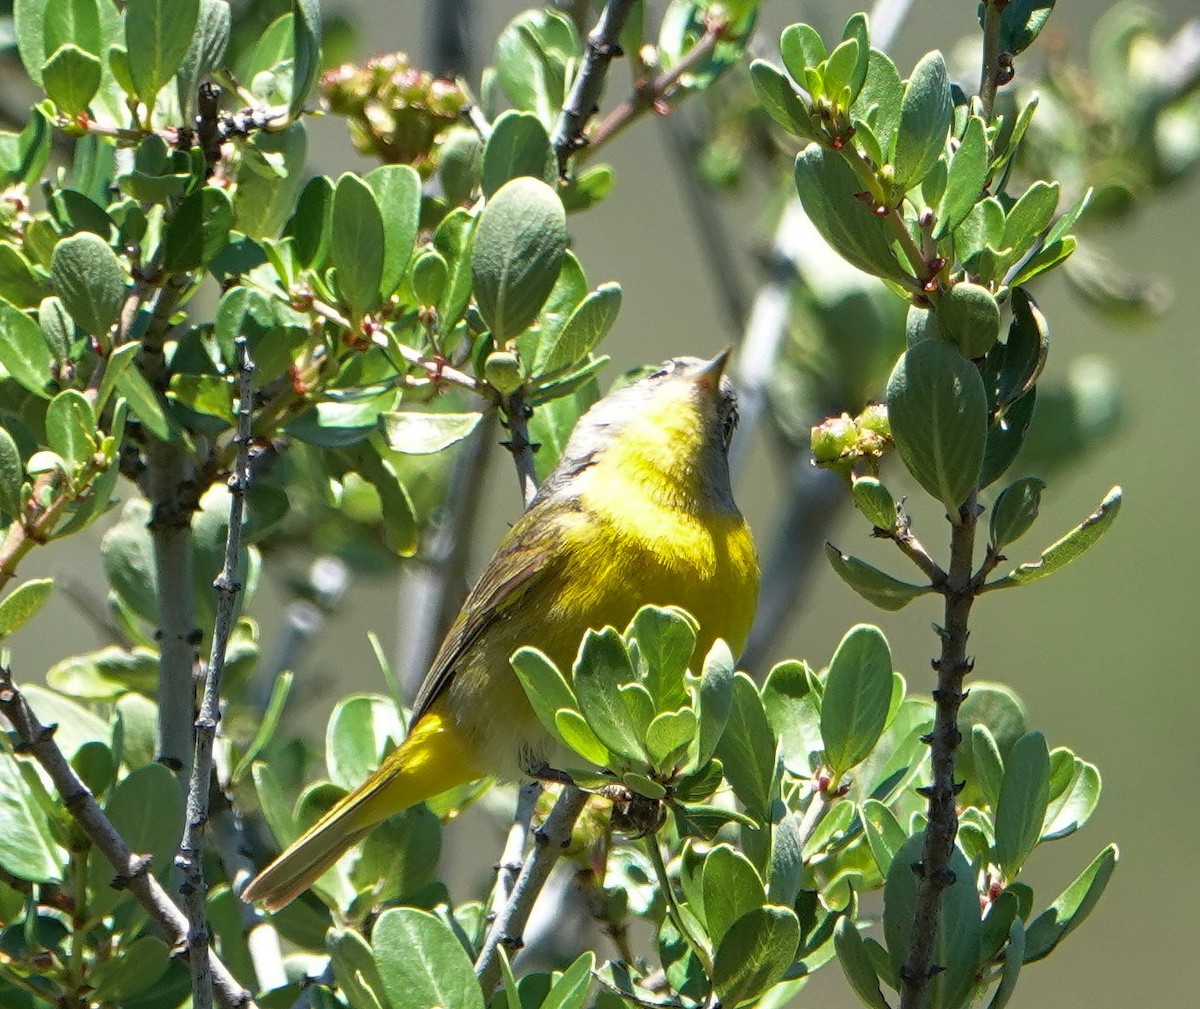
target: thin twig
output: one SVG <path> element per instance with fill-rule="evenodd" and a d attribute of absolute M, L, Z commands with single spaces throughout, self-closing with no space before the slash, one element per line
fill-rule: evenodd
<path fill-rule="evenodd" d="M 586 148 L 579 152 L 582 157 L 590 157 L 638 118 L 651 109 L 663 113 L 670 110 L 667 103 L 672 93 L 684 77 L 702 64 L 710 57 L 729 26 L 724 18 L 710 15 L 707 20 L 704 34 L 671 69 L 657 75 L 637 87 L 635 92 L 614 109 L 601 121 L 592 134 Z"/>
<path fill-rule="evenodd" d="M 543 789 L 542 783 L 534 778 L 520 786 L 514 817 L 501 856 L 496 866 L 496 879 L 490 903 L 493 909 L 503 907 L 509 899 L 523 864 L 525 850 L 537 802 Z"/>
<path fill-rule="evenodd" d="M 984 122 L 990 124 L 996 95 L 1000 80 L 1000 33 L 1002 10 L 1009 0 L 983 0 L 983 56 L 979 94 Z"/>
<path fill-rule="evenodd" d="M 532 412 L 521 393 L 518 391 L 507 396 L 504 402 L 504 422 L 509 431 L 510 437 L 504 444 L 513 455 L 524 505 L 528 507 L 537 493 L 537 481 L 533 454 L 539 446 L 529 441 L 528 422 Z"/>
<path fill-rule="evenodd" d="M 115 870 L 114 888 L 130 890 L 164 932 L 174 949 L 184 952 L 188 949 L 188 920 L 150 871 L 151 856 L 134 854 L 97 803 L 91 792 L 72 768 L 54 740 L 54 727 L 41 724 L 14 683 L 9 667 L 0 667 L 0 711 L 12 726 L 20 742 L 18 751 L 32 756 L 46 772 L 59 793 L 65 807 L 91 842 Z M 251 993 L 243 989 L 218 957 L 210 951 L 210 960 L 217 1003 L 223 1009 L 257 1009 Z"/>
<path fill-rule="evenodd" d="M 534 904 L 563 850 L 570 841 L 573 828 L 588 799 L 588 794 L 572 785 L 565 785 L 543 825 L 534 831 L 534 847 L 521 870 L 508 901 L 499 911 L 487 935 L 475 966 L 475 972 L 485 992 L 490 993 L 496 988 L 501 970 L 498 950 L 501 945 L 512 955 L 523 946 L 523 932 Z"/>
<path fill-rule="evenodd" d="M 928 821 L 925 831 L 921 862 L 913 869 L 920 876 L 909 951 L 901 972 L 901 1009 L 917 1009 L 924 1004 L 927 983 L 942 968 L 933 961 L 943 891 L 955 881 L 949 866 L 956 839 L 958 822 L 956 804 L 959 787 L 954 778 L 954 755 L 962 737 L 956 721 L 963 698 L 963 681 L 974 665 L 967 656 L 968 618 L 976 595 L 972 575 L 978 508 L 974 491 L 959 511 L 957 524 L 951 524 L 951 556 L 945 592 L 944 624 L 938 631 L 941 641 L 940 657 L 932 664 L 937 674 L 934 727 L 925 740 L 931 747 L 931 784 L 920 791 L 928 798 Z"/>
<path fill-rule="evenodd" d="M 876 534 L 881 537 L 889 539 L 925 574 L 933 588 L 939 591 L 944 590 L 947 582 L 947 575 L 932 557 L 912 532 L 907 515 L 902 512 L 896 526 L 889 530 L 877 529 Z"/>
<path fill-rule="evenodd" d="M 560 175 L 566 178 L 568 162 L 572 154 L 586 146 L 585 130 L 588 122 L 596 110 L 604 89 L 605 79 L 612 59 L 623 54 L 619 42 L 620 35 L 631 10 L 638 0 L 608 0 L 587 40 L 583 63 L 564 105 L 552 138 L 552 144 L 556 153 Z"/>
<path fill-rule="evenodd" d="M 197 1009 L 211 1009 L 213 997 L 211 971 L 208 954 L 209 938 L 205 902 L 207 887 L 202 863 L 204 834 L 209 816 L 209 798 L 213 769 L 213 750 L 220 713 L 220 693 L 228 643 L 234 624 L 237 596 L 242 586 L 236 580 L 241 544 L 243 515 L 248 479 L 252 413 L 251 363 L 245 336 L 236 340 L 240 374 L 237 457 L 234 472 L 229 480 L 230 506 L 223 567 L 213 583 L 217 598 L 216 616 L 200 711 L 194 725 L 194 748 L 187 799 L 186 823 L 176 863 L 185 878 L 182 889 L 189 918 L 189 959 L 192 977 L 193 1002 Z"/>

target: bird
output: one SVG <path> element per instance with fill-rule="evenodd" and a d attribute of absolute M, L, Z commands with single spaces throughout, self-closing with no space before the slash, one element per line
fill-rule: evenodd
<path fill-rule="evenodd" d="M 752 534 L 733 498 L 727 452 L 737 423 L 736 393 L 725 371 L 730 349 L 709 360 L 676 357 L 600 399 L 579 419 L 557 463 L 521 517 L 508 531 L 454 620 L 417 694 L 406 738 L 363 783 L 345 796 L 247 885 L 242 897 L 274 911 L 290 903 L 382 820 L 453 787 L 489 776 L 512 781 L 546 769 L 550 742 L 508 661 L 521 646 L 536 646 L 561 669 L 569 670 L 585 632 L 609 626 L 623 629 L 643 605 L 675 605 L 688 611 L 699 623 L 693 661 L 701 661 L 719 637 L 738 655 L 748 636 L 757 600 L 759 569 Z"/>

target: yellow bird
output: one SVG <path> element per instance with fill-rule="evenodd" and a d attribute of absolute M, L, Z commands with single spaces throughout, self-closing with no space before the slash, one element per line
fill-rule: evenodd
<path fill-rule="evenodd" d="M 724 372 L 729 350 L 710 361 L 680 357 L 600 400 L 580 419 L 559 461 L 522 517 L 507 534 L 453 623 L 417 696 L 409 735 L 365 782 L 341 800 L 246 887 L 244 897 L 278 910 L 303 892 L 347 850 L 385 818 L 455 786 L 490 775 L 512 780 L 546 765 L 547 738 L 508 662 L 521 646 L 537 646 L 563 670 L 569 670 L 585 631 L 611 625 L 623 629 L 644 604 L 677 605 L 689 611 L 700 623 L 694 662 L 703 658 L 717 638 L 723 638 L 737 655 L 744 646 L 755 610 L 759 572 L 752 536 L 732 497 L 727 451 L 737 421 L 736 396 Z"/>

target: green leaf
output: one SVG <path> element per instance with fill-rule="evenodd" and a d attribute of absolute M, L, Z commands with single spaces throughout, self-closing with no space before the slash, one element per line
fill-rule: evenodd
<path fill-rule="evenodd" d="M 552 339 L 544 339 L 538 344 L 533 363 L 534 375 L 542 376 L 561 371 L 586 357 L 598 344 L 614 325 L 620 308 L 622 295 L 620 286 L 614 282 L 601 285 L 578 304 Z"/>
<path fill-rule="evenodd" d="M 53 377 L 54 361 L 40 328 L 31 318 L 12 306 L 0 301 L 0 331 L 4 338 L 0 340 L 0 363 L 12 378 L 27 390 L 44 399 L 50 399 L 50 391 L 53 387 Z"/>
<path fill-rule="evenodd" d="M 1004 763 L 997 743 L 987 725 L 977 724 L 971 727 L 971 754 L 974 772 L 971 778 L 967 779 L 969 787 L 977 788 L 983 801 L 994 808 L 999 800 L 1004 776 Z"/>
<path fill-rule="evenodd" d="M 102 340 L 119 315 L 125 295 L 127 275 L 121 262 L 103 238 L 87 232 L 81 232 L 57 243 L 51 265 L 51 282 L 70 315 L 83 330 Z"/>
<path fill-rule="evenodd" d="M 1118 848 L 1110 844 L 1093 861 L 1048 908 L 1036 917 L 1027 927 L 1024 963 L 1030 963 L 1048 956 L 1064 938 L 1087 918 L 1104 892 L 1118 860 Z"/>
<path fill-rule="evenodd" d="M 514 18 L 501 33 L 497 40 L 493 62 L 497 81 L 516 109 L 535 113 L 546 129 L 552 129 L 562 108 L 566 94 L 566 70 L 580 55 L 580 42 L 573 23 L 560 12 L 548 9 L 526 11 Z"/>
<path fill-rule="evenodd" d="M 409 165 L 383 165 L 370 172 L 363 178 L 375 197 L 384 230 L 382 278 L 379 293 L 385 302 L 398 287 L 412 256 L 418 230 L 421 199 L 421 183 L 417 172 Z M 336 193 L 333 212 L 337 213 Z"/>
<path fill-rule="evenodd" d="M 736 673 L 733 679 L 733 703 L 725 729 L 714 753 L 723 763 L 725 776 L 737 797 L 751 815 L 761 822 L 768 822 L 771 793 L 776 764 L 776 740 L 768 722 L 758 690 L 753 681 L 743 673 Z"/>
<path fill-rule="evenodd" d="M 439 150 L 437 173 L 447 205 L 459 207 L 469 203 L 481 181 L 482 159 L 484 144 L 475 130 L 469 126 L 451 127 L 443 133 Z"/>
<path fill-rule="evenodd" d="M 660 712 L 651 721 L 645 731 L 645 742 L 648 755 L 656 770 L 664 774 L 671 774 L 681 760 L 689 745 L 696 736 L 698 723 L 695 713 L 688 707 L 672 712 Z"/>
<path fill-rule="evenodd" d="M 801 936 L 799 922 L 791 908 L 769 905 L 754 909 L 737 919 L 728 930 L 716 950 L 713 963 L 712 984 L 724 1005 L 734 1006 L 760 996 L 779 980 L 795 959 Z"/>
<path fill-rule="evenodd" d="M 1006 879 L 1014 879 L 1040 838 L 1049 800 L 1050 759 L 1045 739 L 1040 733 L 1032 732 L 1019 738 L 1005 758 L 1003 779 L 995 815 L 995 849 L 997 862 Z"/>
<path fill-rule="evenodd" d="M 305 180 L 305 168 L 307 153 L 307 134 L 302 123 L 293 123 L 285 129 L 273 132 L 257 131 L 243 145 L 234 198 L 236 229 L 252 239 L 259 241 L 276 237 L 294 212 L 297 193 Z"/>
<path fill-rule="evenodd" d="M 558 175 L 556 158 L 546 129 L 536 115 L 511 110 L 502 114 L 495 122 L 483 150 L 481 176 L 484 197 L 490 198 L 508 181 L 521 177 L 531 177 L 549 184 L 555 183 Z"/>
<path fill-rule="evenodd" d="M 785 75 L 764 60 L 755 59 L 750 66 L 751 81 L 760 104 L 779 125 L 793 134 L 808 140 L 817 140 L 818 134 L 809 115 L 807 107 Z"/>
<path fill-rule="evenodd" d="M 531 647 L 523 647 L 511 656 L 510 663 L 542 725 L 553 735 L 557 735 L 556 711 L 578 709 L 578 702 L 569 684 L 553 662 L 541 652 Z"/>
<path fill-rule="evenodd" d="M 814 70 L 827 59 L 827 51 L 821 36 L 812 26 L 805 24 L 792 24 L 783 31 L 780 38 L 780 51 L 783 62 L 793 80 L 803 84 L 805 77 L 805 71 L 810 69 Z"/>
<path fill-rule="evenodd" d="M 855 123 L 869 122 L 872 130 L 879 144 L 882 158 L 885 163 L 893 159 L 904 91 L 904 87 L 894 63 L 888 55 L 872 48 L 869 55 L 866 77 L 852 111 L 852 118 Z"/>
<path fill-rule="evenodd" d="M 475 295 L 482 315 L 498 343 L 513 338 L 534 321 L 554 286 L 562 266 L 568 242 L 564 211 L 560 200 L 553 190 L 538 180 L 525 177 L 505 183 L 488 202 L 481 213 L 475 239 L 472 269 Z"/>
<path fill-rule="evenodd" d="M 285 670 L 278 675 L 272 685 L 271 693 L 255 734 L 245 751 L 241 754 L 231 775 L 231 782 L 236 785 L 260 754 L 271 742 L 278 727 L 283 710 L 290 695 L 295 676 L 291 670 Z"/>
<path fill-rule="evenodd" d="M 134 769 L 111 789 L 105 803 L 105 812 L 133 852 L 150 854 L 153 858 L 151 870 L 160 881 L 169 874 L 183 828 L 184 808 L 183 792 L 175 775 L 162 764 L 151 763 Z M 132 898 L 127 891 L 116 891 L 109 886 L 114 870 L 103 858 L 93 858 L 87 863 L 90 895 L 89 911 L 98 915 L 105 915 L 123 900 Z"/>
<path fill-rule="evenodd" d="M 1055 4 L 1055 0 L 1012 0 L 1003 10 L 1000 16 L 1000 32 L 999 45 L 1001 50 L 1016 56 L 1031 45 L 1043 29 L 1050 16 Z M 983 6 L 981 3 L 979 13 L 981 25 L 983 21 Z"/>
<path fill-rule="evenodd" d="M 985 356 L 998 339 L 1000 330 L 1000 310 L 995 298 L 985 287 L 968 282 L 961 282 L 952 286 L 939 300 L 935 314 L 936 323 L 942 336 L 957 347 L 964 358 L 975 359 Z"/>
<path fill-rule="evenodd" d="M 580 711 L 599 740 L 614 753 L 631 760 L 645 760 L 643 740 L 646 727 L 653 716 L 654 705 L 645 688 L 635 683 L 636 678 L 628 650 L 622 636 L 613 628 L 607 627 L 598 632 L 589 630 L 584 638 L 573 671 L 573 683 Z"/>
<path fill-rule="evenodd" d="M 51 131 L 49 120 L 44 110 L 36 106 L 30 110 L 28 122 L 20 134 L 0 133 L 0 185 L 7 186 L 23 183 L 31 189 L 41 175 L 49 156 Z"/>
<path fill-rule="evenodd" d="M 353 1009 L 388 1009 L 383 994 L 383 984 L 369 944 L 359 933 L 349 928 L 336 927 L 329 930 L 326 941 L 335 981 Z"/>
<path fill-rule="evenodd" d="M 1047 242 L 1037 254 L 1027 261 L 1008 283 L 1013 288 L 1027 283 L 1036 277 L 1052 269 L 1070 257 L 1077 247 L 1077 241 L 1072 235 L 1053 242 Z"/>
<path fill-rule="evenodd" d="M 1057 182 L 1048 184 L 1038 180 L 1032 184 L 1007 213 L 1002 246 L 1009 251 L 1010 261 L 1015 261 L 1029 250 L 1038 236 L 1049 226 L 1057 206 L 1061 187 Z"/>
<path fill-rule="evenodd" d="M 855 477 L 852 488 L 852 497 L 855 506 L 875 528 L 889 530 L 895 527 L 898 515 L 896 503 L 888 488 L 873 476 Z"/>
<path fill-rule="evenodd" d="M 0 514 L 6 515 L 11 520 L 17 518 L 21 512 L 23 499 L 24 465 L 16 442 L 4 427 L 0 425 Z"/>
<path fill-rule="evenodd" d="M 61 364 L 69 359 L 74 341 L 75 325 L 59 298 L 51 296 L 42 300 L 38 310 L 38 321 L 44 337 L 56 361 Z"/>
<path fill-rule="evenodd" d="M 992 583 L 996 587 L 1007 587 L 1026 584 L 1061 570 L 1091 548 L 1108 531 L 1120 509 L 1122 494 L 1120 487 L 1114 487 L 1105 498 L 1098 509 L 1078 526 L 1044 551 L 1039 561 L 1022 564 L 1004 577 Z"/>
<path fill-rule="evenodd" d="M 226 191 L 205 185 L 187 196 L 166 227 L 163 243 L 163 268 L 169 273 L 183 273 L 200 269 L 208 265 L 227 244 L 234 217 L 233 206 Z"/>
<path fill-rule="evenodd" d="M 372 936 L 375 961 L 387 1000 L 398 1009 L 484 1009 L 484 998 L 468 957 L 460 942 L 445 924 L 432 914 L 414 908 L 398 907 L 385 911 L 376 922 Z"/>
<path fill-rule="evenodd" d="M 178 103 L 185 116 L 195 109 L 199 83 L 214 70 L 222 67 L 231 32 L 232 22 L 229 4 L 224 0 L 200 0 L 197 28 L 181 65 L 175 75 Z"/>
<path fill-rule="evenodd" d="M 898 281 L 911 279 L 892 253 L 890 236 L 884 221 L 873 213 L 871 208 L 856 197 L 863 185 L 839 154 L 811 144 L 797 156 L 795 167 L 795 184 L 804 209 L 821 235 L 842 258 L 859 269 L 882 278 Z"/>
<path fill-rule="evenodd" d="M 31 793 L 20 772 L 18 760 L 5 750 L 0 750 L 0 867 L 17 878 L 34 882 L 58 883 L 63 879 L 62 871 L 65 855 L 54 840 L 46 813 Z"/>
<path fill-rule="evenodd" d="M 854 921 L 850 916 L 841 915 L 834 932 L 834 942 L 838 960 L 848 983 L 864 1004 L 872 1009 L 890 1009 L 879 986 L 879 979 L 866 947 Z"/>
<path fill-rule="evenodd" d="M 1025 954 L 1026 942 L 1024 923 L 1021 918 L 1015 917 L 1010 926 L 1007 945 L 1004 954 L 1000 980 L 987 1009 L 1004 1009 L 1014 992 Z"/>
<path fill-rule="evenodd" d="M 658 711 L 669 711 L 688 704 L 688 692 L 685 685 L 685 675 L 692 660 L 696 642 L 696 626 L 691 617 L 675 607 L 643 606 L 635 615 L 626 631 L 625 637 L 630 640 L 638 677 L 648 687 Z"/>
<path fill-rule="evenodd" d="M 391 746 L 404 738 L 405 733 L 394 703 L 381 695 L 359 694 L 345 698 L 336 705 L 328 723 L 326 734 L 326 764 L 330 780 L 340 787 L 349 790 L 356 788 L 378 767 L 382 756 Z"/>
<path fill-rule="evenodd" d="M 116 646 L 108 646 L 95 652 L 68 657 L 51 667 L 46 674 L 46 683 L 59 692 L 90 701 L 113 701 L 132 690 L 154 695 L 157 686 L 159 653 L 139 646 L 129 651 Z"/>
<path fill-rule="evenodd" d="M 65 390 L 57 395 L 46 409 L 46 431 L 49 447 L 75 467 L 79 467 L 91 460 L 98 447 L 96 442 L 97 426 L 96 418 L 91 405 L 82 394 L 74 390 Z"/>
<path fill-rule="evenodd" d="M 983 931 L 973 869 L 957 845 L 951 855 L 949 869 L 954 875 L 954 882 L 943 892 L 933 962 L 944 968 L 930 981 L 929 1006 L 960 1006 L 965 1004 L 979 966 Z M 900 977 L 911 943 L 913 912 L 920 880 L 911 867 L 921 859 L 925 833 L 918 832 L 908 838 L 894 857 L 885 882 L 883 924 L 888 954 L 894 976 Z"/>
<path fill-rule="evenodd" d="M 172 437 L 172 424 L 165 411 L 162 397 L 158 395 L 141 372 L 135 367 L 128 367 L 116 378 L 116 388 L 128 402 L 129 409 L 137 418 L 155 437 L 165 441 Z"/>
<path fill-rule="evenodd" d="M 43 86 L 47 94 L 67 117 L 75 117 L 85 110 L 99 88 L 101 81 L 101 64 L 97 57 L 73 44 L 66 44 L 59 47 L 43 67 Z"/>
<path fill-rule="evenodd" d="M 595 954 L 589 950 L 578 957 L 561 975 L 553 984 L 542 1003 L 539 1009 L 582 1009 L 586 1003 L 595 967 Z"/>
<path fill-rule="evenodd" d="M 34 270 L 28 259 L 14 245 L 0 241 L 0 298 L 19 308 L 33 308 L 49 293 L 43 280 Z"/>
<path fill-rule="evenodd" d="M 284 237 L 292 237 L 297 263 L 306 268 L 314 268 L 323 265 L 329 252 L 333 195 L 333 185 L 327 177 L 315 176 L 306 183 L 298 198 L 295 209 L 284 231 Z"/>
<path fill-rule="evenodd" d="M 402 453 L 416 455 L 434 454 L 467 438 L 477 427 L 482 417 L 481 413 L 431 413 L 411 411 L 407 412 L 385 412 L 380 415 L 383 427 L 383 436 L 390 449 Z"/>
<path fill-rule="evenodd" d="M 878 800 L 872 798 L 867 800 L 860 808 L 859 815 L 873 860 L 881 876 L 886 879 L 896 853 L 903 845 L 907 837 L 906 831 L 890 808 Z"/>
<path fill-rule="evenodd" d="M 54 579 L 45 578 L 26 581 L 10 592 L 0 603 L 0 641 L 9 636 L 29 621 L 41 608 L 50 596 L 54 586 Z"/>
<path fill-rule="evenodd" d="M 704 659 L 698 693 L 698 709 L 699 719 L 695 763 L 697 767 L 703 767 L 712 758 L 728 725 L 729 717 L 733 709 L 735 688 L 735 674 L 733 657 L 726 643 L 718 639 Z M 752 712 L 749 719 L 755 720 Z M 753 707 L 748 698 L 746 703 Z"/>
<path fill-rule="evenodd" d="M 294 56 L 293 80 L 289 111 L 290 117 L 298 117 L 303 110 L 305 102 L 320 73 L 321 65 L 322 27 L 319 0 L 292 0 Z"/>
<path fill-rule="evenodd" d="M 600 767 L 608 766 L 612 758 L 606 746 L 602 744 L 581 714 L 573 708 L 564 708 L 557 711 L 554 716 L 555 735 L 563 740 L 567 747 L 582 756 L 588 761 Z"/>
<path fill-rule="evenodd" d="M 841 641 L 831 661 L 821 705 L 821 732 L 826 759 L 836 778 L 840 777 L 867 757 L 874 748 L 884 728 L 892 695 L 892 664 L 890 648 L 882 632 L 872 625 L 859 624 L 849 630 Z"/>
<path fill-rule="evenodd" d="M 983 119 L 973 115 L 968 118 L 962 140 L 950 161 L 946 185 L 935 213 L 936 223 L 931 237 L 936 241 L 955 230 L 964 220 L 981 196 L 986 182 L 988 169 L 988 150 Z"/>
<path fill-rule="evenodd" d="M 102 50 L 100 11 L 97 0 L 54 0 L 54 2 L 44 2 L 43 39 L 44 54 L 47 58 L 65 44 L 73 44 L 83 51 L 94 56 L 101 56 Z"/>
<path fill-rule="evenodd" d="M 901 105 L 899 126 L 894 157 L 896 187 L 902 191 L 907 190 L 925 178 L 944 151 L 953 119 L 953 107 L 945 64 L 941 53 L 933 50 L 919 61 L 906 85 Z"/>
<path fill-rule="evenodd" d="M 117 957 L 96 971 L 94 976 L 88 980 L 95 985 L 95 991 L 88 993 L 99 1002 L 121 1004 L 126 1000 L 145 992 L 158 983 L 169 967 L 171 950 L 167 943 L 158 937 L 144 935 L 134 940 L 119 953 Z"/>
<path fill-rule="evenodd" d="M 192 42 L 199 16 L 200 0 L 129 0 L 126 7 L 125 38 L 130 73 L 136 94 L 149 108 L 153 108 L 158 91 L 172 78 L 182 63 Z"/>
<path fill-rule="evenodd" d="M 1003 490 L 993 505 L 990 518 L 990 543 L 996 551 L 1013 542 L 1025 533 L 1036 519 L 1040 504 L 1041 494 L 1047 484 L 1037 477 L 1026 477 L 1014 481 Z"/>
<path fill-rule="evenodd" d="M 831 544 L 826 543 L 826 555 L 832 567 L 845 582 L 863 598 L 882 609 L 892 611 L 901 609 L 914 599 L 933 591 L 932 585 L 920 586 L 899 580 L 856 557 L 844 554 Z"/>
<path fill-rule="evenodd" d="M 422 803 L 388 817 L 375 828 L 362 843 L 361 855 L 349 874 L 355 888 L 371 890 L 375 900 L 381 903 L 405 898 L 417 893 L 434 881 L 442 847 L 442 832 L 439 818 Z"/>
<path fill-rule="evenodd" d="M 1072 775 L 1068 784 L 1058 796 L 1052 793 L 1042 830 L 1042 840 L 1058 839 L 1072 834 L 1086 822 L 1094 811 L 1099 800 L 1101 789 L 1101 779 L 1098 769 L 1088 762 L 1075 758 L 1072 763 Z"/>
<path fill-rule="evenodd" d="M 860 48 L 859 40 L 853 38 L 846 38 L 830 53 L 824 75 L 824 87 L 826 94 L 842 108 L 849 109 L 857 97 L 865 76 L 867 53 Z"/>
<path fill-rule="evenodd" d="M 380 207 L 370 187 L 361 178 L 346 172 L 338 179 L 333 198 L 331 260 L 337 271 L 338 287 L 355 313 L 360 314 L 373 310 L 379 305 L 385 262 L 385 231 Z"/>
<path fill-rule="evenodd" d="M 705 858 L 701 875 L 702 904 L 700 908 L 711 945 L 716 949 L 732 925 L 745 914 L 763 907 L 767 899 L 762 880 L 751 862 L 745 855 L 725 843 L 713 848 Z"/>
<path fill-rule="evenodd" d="M 978 482 L 987 441 L 988 407 L 986 394 L 978 369 L 947 344 L 937 340 L 927 340 L 904 352 L 889 378 L 886 396 L 891 430 L 903 463 L 923 488 L 945 506 L 952 521 L 957 523 L 959 507 Z"/>

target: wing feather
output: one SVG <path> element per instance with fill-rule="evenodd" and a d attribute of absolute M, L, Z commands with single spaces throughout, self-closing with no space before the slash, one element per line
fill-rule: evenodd
<path fill-rule="evenodd" d="M 555 582 L 565 560 L 565 532 L 562 513 L 550 515 L 546 499 L 536 500 L 511 529 L 468 596 L 435 657 L 414 702 L 413 724 L 423 716 L 453 680 L 461 660 L 486 631 L 514 605 Z M 556 511 L 563 507 L 563 502 L 557 501 Z M 576 509 L 572 501 L 568 506 L 573 513 Z"/>

